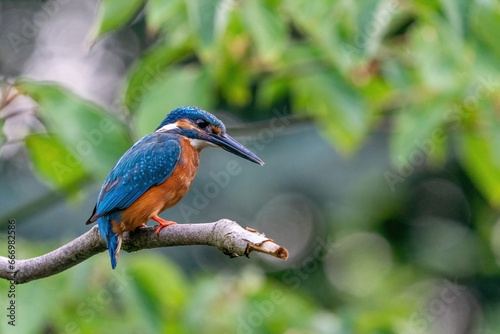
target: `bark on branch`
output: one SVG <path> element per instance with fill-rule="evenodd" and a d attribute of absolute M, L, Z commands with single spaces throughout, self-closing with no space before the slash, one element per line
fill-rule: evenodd
<path fill-rule="evenodd" d="M 244 229 L 235 222 L 223 219 L 216 222 L 199 224 L 181 224 L 170 226 L 162 230 L 159 236 L 156 236 L 154 227 L 146 227 L 133 232 L 124 234 L 122 249 L 127 252 L 133 252 L 143 249 L 187 245 L 208 245 L 217 247 L 225 254 L 231 257 L 246 255 L 253 251 L 262 252 L 286 260 L 289 252 L 284 248 L 274 243 L 272 239 L 268 238 L 251 228 Z M 70 268 L 101 252 L 107 250 L 105 242 L 101 237 L 98 229 L 95 225 L 91 230 L 63 246 L 51 252 L 38 257 L 22 260 L 15 260 L 14 269 L 10 268 L 9 259 L 0 255 L 0 278 L 14 281 L 14 283 L 19 284 L 54 275 Z"/>

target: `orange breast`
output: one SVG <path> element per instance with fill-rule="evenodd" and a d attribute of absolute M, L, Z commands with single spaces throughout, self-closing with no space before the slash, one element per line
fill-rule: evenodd
<path fill-rule="evenodd" d="M 187 193 L 191 185 L 197 171 L 199 163 L 199 151 L 190 145 L 189 139 L 181 138 L 181 156 L 172 174 L 168 177 L 166 181 L 159 185 L 151 188 L 142 195 L 129 207 L 121 212 L 122 222 L 113 222 L 113 231 L 120 235 L 124 232 L 132 230 L 147 222 L 152 216 L 156 215 L 178 203 Z"/>

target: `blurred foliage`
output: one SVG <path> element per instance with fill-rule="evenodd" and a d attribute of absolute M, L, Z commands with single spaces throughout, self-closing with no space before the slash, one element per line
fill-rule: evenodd
<path fill-rule="evenodd" d="M 170 0 L 132 1 L 102 0 L 88 39 L 89 45 L 139 19 L 147 25 L 142 38 L 151 45 L 131 67 L 120 89 L 120 109 L 110 112 L 56 84 L 22 80 L 15 83 L 17 90 L 35 100 L 47 133 L 31 134 L 25 142 L 36 171 L 55 186 L 74 194 L 80 182 L 90 177 L 101 180 L 118 157 L 139 137 L 151 131 L 170 109 L 182 105 L 197 105 L 207 110 L 228 109 L 247 121 L 273 118 L 273 109 L 288 110 L 293 116 L 314 119 L 324 135 L 341 154 L 352 157 L 375 131 L 389 127 L 390 158 L 396 170 L 386 181 L 406 178 L 403 171 L 417 168 L 423 155 L 433 167 L 442 167 L 453 153 L 475 186 L 494 208 L 500 206 L 500 120 L 497 113 L 500 100 L 500 32 L 500 4 L 496 1 L 439 0 L 417 1 L 375 0 L 360 2 L 321 0 Z M 218 333 L 233 332 L 236 327 L 240 333 L 384 333 L 425 333 L 434 320 L 425 302 L 447 287 L 416 270 L 420 266 L 445 271 L 456 264 L 464 271 L 449 270 L 448 275 L 489 275 L 497 272 L 500 234 L 490 211 L 477 208 L 477 232 L 455 244 L 445 238 L 465 230 L 445 220 L 419 225 L 406 240 L 413 242 L 407 249 L 398 245 L 390 222 L 391 198 L 374 186 L 367 195 L 354 188 L 331 221 L 356 222 L 348 229 L 337 228 L 346 234 L 362 229 L 380 232 L 339 236 L 340 255 L 326 257 L 324 262 L 314 258 L 315 274 L 326 276 L 303 285 L 308 268 L 306 262 L 269 280 L 257 268 L 247 268 L 238 274 L 210 273 L 188 278 L 173 264 L 154 256 L 124 258 L 119 266 L 133 277 L 124 289 L 104 257 L 97 257 L 62 275 L 20 286 L 20 304 L 29 305 L 31 321 L 23 321 L 27 333 L 43 327 L 46 332 L 80 333 L 121 331 L 129 333 L 184 332 Z M 500 324 L 494 314 L 500 307 L 495 304 L 484 312 L 485 327 L 498 332 Z M 341 300 L 333 301 L 325 280 L 333 281 Z M 358 252 L 360 242 L 369 248 Z M 321 295 L 309 298 L 304 291 Z"/>
<path fill-rule="evenodd" d="M 325 311 L 318 313 L 318 306 L 307 296 L 289 291 L 285 285 L 273 283 L 265 280 L 263 272 L 256 267 L 249 267 L 239 274 L 213 272 L 201 274 L 191 279 L 186 277 L 177 266 L 153 252 L 146 255 L 142 254 L 121 259 L 120 268 L 114 271 L 109 270 L 109 260 L 105 257 L 95 257 L 79 265 L 65 275 L 60 275 L 18 286 L 16 299 L 17 305 L 22 305 L 18 311 L 18 320 L 29 316 L 30 321 L 18 321 L 16 330 L 22 333 L 54 332 L 59 333 L 95 333 L 96 329 L 101 333 L 113 333 L 117 331 L 125 333 L 255 333 L 255 327 L 259 327 L 262 332 L 282 333 L 292 329 L 313 333 L 330 333 L 341 325 L 333 314 Z M 23 257 L 37 256 L 41 250 L 50 251 L 46 244 L 23 248 Z M 8 291 L 8 282 L 0 279 L 0 290 Z M 4 333 L 8 333 L 8 325 L 2 320 L 0 327 Z M 3 293 L 0 297 L 2 304 L 8 301 Z"/>
<path fill-rule="evenodd" d="M 132 1 L 125 4 L 112 0 L 101 1 L 93 27 L 88 36 L 91 45 L 104 35 L 127 25 L 141 12 L 145 21 L 147 37 L 155 41 L 130 70 L 122 88 L 123 114 L 133 119 L 134 139 L 146 133 L 164 117 L 165 111 L 181 105 L 198 105 L 208 110 L 225 106 L 249 120 L 272 117 L 273 108 L 288 108 L 292 114 L 314 118 L 339 152 L 350 155 L 363 144 L 370 132 L 389 118 L 392 124 L 391 158 L 396 167 L 402 168 L 412 164 L 411 157 L 423 151 L 434 165 L 442 165 L 451 146 L 457 148 L 464 168 L 494 206 L 500 205 L 500 183 L 491 181 L 500 171 L 500 162 L 492 155 L 477 152 L 494 152 L 500 140 L 495 109 L 499 95 L 497 56 L 500 52 L 494 36 L 500 25 L 500 8 L 497 2 L 471 1 L 371 1 L 361 4 L 324 0 L 311 3 L 303 0 L 263 1 L 214 0 Z M 72 118 L 79 127 L 94 129 L 97 121 L 110 115 L 62 88 L 31 82 L 20 82 L 18 88 L 40 103 L 41 117 L 50 125 L 49 130 L 74 146 L 79 139 L 74 127 L 61 125 Z M 105 152 L 110 145 L 96 147 L 91 153 L 103 159 L 85 159 L 82 163 L 99 162 L 104 166 L 83 166 L 89 173 L 101 175 L 111 163 L 131 142 L 125 139 L 122 126 L 131 125 L 114 120 L 117 127 L 109 138 L 119 145 L 113 152 Z M 70 110 L 79 117 L 51 117 L 60 109 Z"/>
<path fill-rule="evenodd" d="M 58 184 L 64 184 L 76 177 L 66 173 L 75 174 L 82 176 L 84 170 L 99 175 L 107 175 L 109 169 L 132 144 L 124 124 L 113 115 L 102 108 L 77 96 L 73 93 L 56 84 L 42 83 L 31 81 L 21 81 L 16 84 L 16 88 L 22 93 L 30 96 L 39 106 L 40 114 L 49 132 L 55 135 L 49 140 L 45 140 L 42 147 L 40 137 L 28 137 L 27 146 L 34 159 L 33 160 L 38 170 L 42 171 L 52 180 L 56 180 Z M 36 159 L 36 154 L 45 153 L 46 149 L 58 153 L 51 159 Z M 62 143 L 66 144 L 65 149 Z"/>

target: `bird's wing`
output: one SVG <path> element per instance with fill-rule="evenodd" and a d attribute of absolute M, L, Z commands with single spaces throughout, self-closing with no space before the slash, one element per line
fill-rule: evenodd
<path fill-rule="evenodd" d="M 130 148 L 120 159 L 109 174 L 103 185 L 99 195 L 95 212 L 89 221 L 94 221 L 98 218 L 111 212 L 124 209 L 128 207 L 151 187 L 158 185 L 165 181 L 173 171 L 179 159 L 181 151 L 181 147 L 179 141 L 172 135 L 165 135 L 151 134 L 144 137 Z"/>

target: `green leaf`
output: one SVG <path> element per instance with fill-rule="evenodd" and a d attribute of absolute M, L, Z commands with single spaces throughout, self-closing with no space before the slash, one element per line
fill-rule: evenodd
<path fill-rule="evenodd" d="M 215 56 L 213 50 L 216 38 L 216 23 L 220 0 L 186 0 L 188 12 L 188 17 L 191 30 L 195 37 L 198 43 L 198 50 L 203 59 L 208 60 Z"/>
<path fill-rule="evenodd" d="M 224 39 L 217 45 L 216 56 L 211 62 L 206 64 L 207 68 L 211 69 L 215 79 L 221 96 L 229 105 L 243 106 L 249 103 L 252 96 L 251 87 L 254 73 L 261 70 L 249 65 L 248 56 L 251 42 L 239 15 L 232 15 L 227 24 L 227 29 L 224 35 Z M 223 7 L 229 5 L 220 5 Z"/>
<path fill-rule="evenodd" d="M 79 158 L 70 152 L 56 137 L 48 135 L 37 135 L 26 136 L 25 141 L 28 152 L 36 171 L 50 183 L 55 186 L 71 192 L 79 189 L 79 185 L 87 176 Z"/>
<path fill-rule="evenodd" d="M 228 60 L 221 68 L 218 74 L 221 93 L 228 102 L 228 103 L 239 106 L 243 106 L 249 102 L 251 98 L 250 83 L 250 73 L 248 73 L 249 69 L 244 67 L 241 63 L 235 62 Z"/>
<path fill-rule="evenodd" d="M 144 298 L 148 299 L 148 303 L 152 306 L 157 304 L 157 310 L 161 310 L 165 308 L 174 309 L 180 309 L 186 301 L 188 289 L 187 291 L 186 279 L 183 274 L 175 264 L 165 259 L 163 255 L 158 254 L 156 255 L 151 255 L 146 258 L 143 257 L 132 259 L 128 269 L 130 274 L 134 276 L 134 281 L 139 287 Z M 162 293 L 158 295 L 158 279 L 166 285 L 162 287 Z"/>
<path fill-rule="evenodd" d="M 195 105 L 204 109 L 210 110 L 214 103 L 214 95 L 212 91 L 211 79 L 207 71 L 203 70 L 196 66 L 185 66 L 181 68 L 173 68 L 162 77 L 154 88 L 145 93 L 137 111 L 136 126 L 138 133 L 142 135 L 149 133 L 157 126 L 170 111 L 181 106 L 188 105 Z"/>
<path fill-rule="evenodd" d="M 471 66 L 467 58 L 463 56 L 466 52 L 460 37 L 443 19 L 437 16 L 433 16 L 429 22 L 423 22 L 409 34 L 409 49 L 414 62 L 414 67 L 417 71 L 419 78 L 426 87 L 438 92 L 447 92 L 461 89 L 466 84 L 468 71 Z"/>
<path fill-rule="evenodd" d="M 132 21 L 143 6 L 145 0 L 131 0 L 127 1 L 113 0 L 101 0 L 98 9 L 97 15 L 89 34 L 88 39 L 92 44 L 106 33 L 117 29 Z"/>
<path fill-rule="evenodd" d="M 452 101 L 442 96 L 402 109 L 396 117 L 395 126 L 395 132 L 391 138 L 391 157 L 392 163 L 401 167 L 409 164 L 413 165 L 420 164 L 424 164 L 426 156 L 436 154 L 437 157 L 442 153 L 441 146 L 446 142 L 446 137 L 443 126 L 447 121 L 447 113 L 452 109 Z"/>
<path fill-rule="evenodd" d="M 465 34 L 467 27 L 467 21 L 470 11 L 470 7 L 473 1 L 465 0 L 440 0 L 440 2 L 447 18 L 454 31 L 463 38 Z"/>
<path fill-rule="evenodd" d="M 125 93 L 124 102 L 130 112 L 135 112 L 140 104 L 144 94 L 153 89 L 162 81 L 167 72 L 166 68 L 171 64 L 189 55 L 191 48 L 186 44 L 175 46 L 166 43 L 155 48 L 146 54 L 140 61 L 136 63 L 130 72 L 124 88 Z"/>
<path fill-rule="evenodd" d="M 287 78 L 275 76 L 263 81 L 262 82 L 257 93 L 256 99 L 256 103 L 259 107 L 264 108 L 270 108 L 274 104 L 279 102 L 285 98 L 289 91 L 288 80 Z"/>
<path fill-rule="evenodd" d="M 56 133 L 69 151 L 81 161 L 87 170 L 100 176 L 106 175 L 110 168 L 131 144 L 131 140 L 123 123 L 114 116 L 95 104 L 80 97 L 59 85 L 25 80 L 16 84 L 17 90 L 31 97 L 40 107 L 40 113 L 50 132 Z"/>
<path fill-rule="evenodd" d="M 298 0 L 284 0 L 282 6 L 289 15 L 293 24 L 308 43 L 310 47 L 317 47 L 326 56 L 326 60 L 332 64 L 339 72 L 348 73 L 360 62 L 366 62 L 368 58 L 368 50 L 372 55 L 377 51 L 382 39 L 389 28 L 397 11 L 393 1 L 371 1 L 360 4 L 356 2 L 333 2 L 325 0 L 316 1 Z"/>
<path fill-rule="evenodd" d="M 184 0 L 171 0 L 167 1 L 163 0 L 150 0 L 145 8 L 148 28 L 150 31 L 155 32 L 159 30 L 177 17 L 181 15 L 184 8 Z"/>
<path fill-rule="evenodd" d="M 128 274 L 133 277 L 131 289 L 133 289 L 137 297 L 139 303 L 140 317 L 147 320 L 146 322 L 151 325 L 154 330 L 148 332 L 178 332 L 175 324 L 178 320 L 187 298 L 188 294 L 188 288 L 187 281 L 183 274 L 176 265 L 170 262 L 161 255 L 150 254 L 148 257 L 138 257 L 132 260 L 128 267 Z M 158 326 L 167 326 L 163 330 L 159 330 Z"/>
<path fill-rule="evenodd" d="M 275 62 L 279 60 L 286 47 L 288 36 L 286 29 L 285 22 L 279 15 L 277 8 L 271 6 L 269 2 L 256 0 L 245 0 L 244 5 L 243 12 L 247 28 L 255 42 L 258 54 L 264 62 Z"/>
<path fill-rule="evenodd" d="M 498 157 L 498 147 L 490 136 L 484 134 L 476 133 L 468 131 L 463 134 L 462 139 L 462 148 L 461 161 L 467 172 L 479 189 L 490 202 L 493 206 L 500 207 L 500 160 Z"/>
<path fill-rule="evenodd" d="M 293 83 L 294 97 L 294 110 L 314 117 L 325 133 L 332 141 L 337 148 L 344 153 L 352 153 L 361 143 L 366 134 L 370 120 L 370 112 L 367 106 L 364 104 L 362 96 L 339 75 L 332 71 L 323 71 L 318 73 L 301 76 L 295 79 Z"/>
<path fill-rule="evenodd" d="M 351 47 L 358 48 L 358 53 L 366 55 L 374 56 L 382 40 L 389 25 L 393 12 L 392 8 L 394 5 L 392 1 L 368 1 L 361 5 L 355 5 L 355 3 L 349 6 L 351 15 L 356 17 L 356 24 L 353 35 L 349 38 L 352 40 Z"/>
<path fill-rule="evenodd" d="M 470 21 L 471 29 L 477 39 L 486 45 L 488 49 L 496 53 L 496 57 L 500 57 L 500 45 L 498 42 L 500 39 L 500 5 L 498 2 L 480 1 L 474 1 L 471 6 L 470 15 Z"/>

